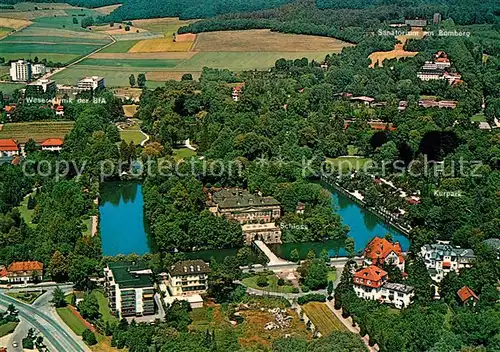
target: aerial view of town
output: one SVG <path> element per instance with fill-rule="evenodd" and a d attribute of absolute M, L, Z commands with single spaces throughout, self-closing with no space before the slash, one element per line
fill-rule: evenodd
<path fill-rule="evenodd" d="M 63 352 L 500 352 L 500 0 L 46 0 L 38 1 L 0 0 L 0 352 L 42 351 Z"/>

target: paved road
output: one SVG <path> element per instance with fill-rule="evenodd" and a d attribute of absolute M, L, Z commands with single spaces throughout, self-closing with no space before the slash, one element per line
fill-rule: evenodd
<path fill-rule="evenodd" d="M 10 304 L 14 304 L 19 311 L 19 316 L 21 320 L 32 326 L 42 334 L 45 342 L 51 351 L 64 352 L 68 351 L 75 352 L 87 352 L 89 350 L 81 340 L 74 335 L 64 323 L 55 317 L 51 311 L 50 301 L 52 297 L 51 289 L 44 294 L 32 306 L 18 301 L 0 292 L 0 306 L 6 307 Z M 21 322 L 19 332 L 16 331 L 11 341 L 16 341 L 20 346 L 22 338 L 26 336 L 27 329 L 25 325 Z M 22 351 L 22 349 L 13 349 L 10 342 L 9 351 Z M 68 287 L 64 287 L 64 291 L 68 291 Z"/>

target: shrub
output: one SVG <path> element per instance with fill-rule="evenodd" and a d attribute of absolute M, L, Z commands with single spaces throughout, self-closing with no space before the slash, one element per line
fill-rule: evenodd
<path fill-rule="evenodd" d="M 302 292 L 306 293 L 310 291 L 310 288 L 308 286 L 304 285 L 303 285 L 301 287 Z"/>
<path fill-rule="evenodd" d="M 308 294 L 304 296 L 302 296 L 297 299 L 297 303 L 301 305 L 305 304 L 309 302 L 326 302 L 326 296 L 322 294 L 317 294 L 311 293 L 313 294 Z"/>
<path fill-rule="evenodd" d="M 299 288 L 295 287 L 293 287 L 291 291 L 293 293 L 299 293 Z"/>
<path fill-rule="evenodd" d="M 277 285 L 280 286 L 284 286 L 285 284 L 285 280 L 281 278 L 279 278 L 277 282 Z"/>
<path fill-rule="evenodd" d="M 94 333 L 88 329 L 86 329 L 82 334 L 82 338 L 85 343 L 90 346 L 97 344 L 97 341 Z"/>
<path fill-rule="evenodd" d="M 269 284 L 267 276 L 263 275 L 259 275 L 256 282 L 258 287 L 265 287 Z"/>

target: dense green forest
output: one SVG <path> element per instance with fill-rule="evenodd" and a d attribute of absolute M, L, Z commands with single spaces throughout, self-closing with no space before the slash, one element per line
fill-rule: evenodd
<path fill-rule="evenodd" d="M 366 27 L 366 24 L 376 24 L 386 21 L 400 21 L 406 18 L 425 17 L 430 19 L 434 13 L 438 12 L 442 14 L 444 18 L 452 18 L 459 24 L 497 23 L 500 9 L 497 1 L 493 0 L 482 1 L 446 0 L 439 1 L 421 0 L 358 0 L 354 1 L 336 0 L 254 0 L 247 1 L 211 0 L 196 1 L 190 0 L 169 0 L 152 2 L 141 0 L 67 0 L 72 5 L 87 7 L 96 7 L 119 3 L 123 5 L 106 17 L 105 21 L 119 21 L 133 19 L 163 17 L 178 17 L 182 19 L 207 18 L 218 16 L 222 19 L 233 16 L 237 18 L 252 18 L 254 23 L 257 18 L 264 26 L 264 19 L 277 21 L 283 23 L 307 21 L 309 25 Z M 1 0 L 0 3 L 13 4 L 21 2 L 17 0 Z M 50 3 L 55 1 L 39 1 Z"/>

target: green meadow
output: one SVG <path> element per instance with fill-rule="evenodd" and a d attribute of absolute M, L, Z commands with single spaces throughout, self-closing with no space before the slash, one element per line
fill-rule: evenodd
<path fill-rule="evenodd" d="M 157 59 L 120 59 L 116 60 L 106 59 L 90 59 L 90 58 L 82 61 L 79 65 L 103 66 L 120 67 L 128 67 L 147 68 L 152 70 L 159 68 L 171 68 L 176 66 L 176 65 L 183 60 Z"/>

